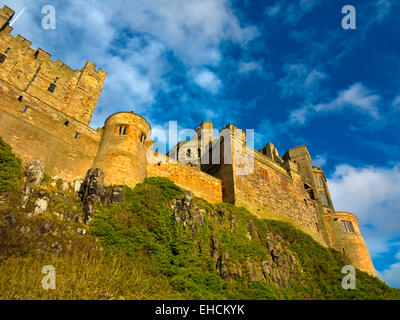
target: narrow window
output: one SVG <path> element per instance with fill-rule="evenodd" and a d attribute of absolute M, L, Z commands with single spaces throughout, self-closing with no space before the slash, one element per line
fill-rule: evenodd
<path fill-rule="evenodd" d="M 321 200 L 324 206 L 329 206 L 329 205 L 326 194 L 322 192 L 320 192 L 320 194 Z"/>
<path fill-rule="evenodd" d="M 121 135 L 125 136 L 127 133 L 127 129 L 128 127 L 124 125 L 120 125 L 118 131 L 119 135 Z"/>
<path fill-rule="evenodd" d="M 140 141 L 143 145 L 144 144 L 146 140 L 146 136 L 143 132 L 140 137 Z"/>
<path fill-rule="evenodd" d="M 187 149 L 186 154 L 186 155 L 189 159 L 191 156 L 191 149 Z"/>
<path fill-rule="evenodd" d="M 48 89 L 49 92 L 54 93 L 55 89 L 56 89 L 56 85 L 53 83 L 51 83 Z"/>
<path fill-rule="evenodd" d="M 282 181 L 282 188 L 285 193 L 288 193 L 288 185 L 286 181 Z"/>
<path fill-rule="evenodd" d="M 198 158 L 201 158 L 201 150 L 199 147 L 198 152 Z"/>
<path fill-rule="evenodd" d="M 29 109 L 28 105 L 27 107 L 26 105 L 23 110 L 20 112 L 24 113 L 28 113 L 27 112 Z"/>
<path fill-rule="evenodd" d="M 79 134 L 80 133 L 76 132 L 74 138 L 74 139 L 78 139 L 79 138 Z"/>
<path fill-rule="evenodd" d="M 7 48 L 4 53 L 7 54 L 9 53 L 10 49 L 11 48 Z"/>
<path fill-rule="evenodd" d="M 3 64 L 5 61 L 7 57 L 5 56 L 7 55 L 1 54 L 0 55 L 0 64 Z"/>
<path fill-rule="evenodd" d="M 262 168 L 260 168 L 260 173 L 262 180 L 263 180 L 268 183 L 269 183 L 269 175 L 268 171 Z"/>
<path fill-rule="evenodd" d="M 38 57 L 39 53 L 39 51 L 37 50 L 34 55 L 34 59 L 36 59 Z"/>
<path fill-rule="evenodd" d="M 65 121 L 64 125 L 67 126 L 69 125 L 69 121 L 67 121 L 69 120 Z"/>
<path fill-rule="evenodd" d="M 19 102 L 22 102 L 23 98 L 23 96 L 19 96 L 18 99 Z"/>
<path fill-rule="evenodd" d="M 343 247 L 342 250 L 343 254 L 346 254 L 345 249 Z"/>
<path fill-rule="evenodd" d="M 353 233 L 355 232 L 353 226 L 352 222 L 350 221 L 343 221 L 345 220 L 341 221 L 342 223 L 343 228 L 345 232 Z"/>
<path fill-rule="evenodd" d="M 58 80 L 58 77 L 56 77 L 54 81 L 54 84 L 56 84 Z"/>

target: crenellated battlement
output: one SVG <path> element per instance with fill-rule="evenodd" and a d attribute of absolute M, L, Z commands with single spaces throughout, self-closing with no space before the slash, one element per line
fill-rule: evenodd
<path fill-rule="evenodd" d="M 0 34 L 0 79 L 9 83 L 21 91 L 19 98 L 23 100 L 25 95 L 29 95 L 61 111 L 84 124 L 89 125 L 93 113 L 102 89 L 106 76 L 106 72 L 101 69 L 96 70 L 96 65 L 89 60 L 81 70 L 73 70 L 68 66 L 59 60 L 55 61 L 51 60 L 52 55 L 40 48 L 34 49 L 31 42 L 18 34 L 15 38 L 11 33 L 12 29 L 8 24 L 12 16 L 12 10 L 4 6 L 0 11 L 0 23 L 6 23 Z"/>

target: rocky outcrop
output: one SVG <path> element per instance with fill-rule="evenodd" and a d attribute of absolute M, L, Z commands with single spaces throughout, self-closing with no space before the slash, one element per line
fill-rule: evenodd
<path fill-rule="evenodd" d="M 222 249 L 221 240 L 216 235 L 212 235 L 209 241 L 209 254 L 222 279 L 244 277 L 246 274 L 251 282 L 269 282 L 274 284 L 278 287 L 287 287 L 295 277 L 298 271 L 297 260 L 283 238 L 278 235 L 271 232 L 265 235 L 261 236 L 257 227 L 253 220 L 248 219 L 245 223 L 248 241 L 254 241 L 262 244 L 265 248 L 267 253 L 263 259 L 258 260 L 249 256 L 243 261 L 233 261 L 228 251 Z M 230 228 L 230 232 L 236 232 L 237 226 L 237 217 L 229 214 L 223 207 L 218 206 L 211 212 L 205 210 L 198 207 L 193 201 L 194 195 L 187 190 L 182 198 L 173 200 L 171 206 L 173 212 L 173 216 L 176 222 L 182 225 L 185 230 L 188 227 L 194 240 L 201 229 L 205 224 L 205 219 L 211 219 L 216 225 Z M 204 249 L 204 244 L 198 239 L 197 244 L 200 254 Z"/>
<path fill-rule="evenodd" d="M 90 221 L 94 213 L 95 208 L 96 204 L 104 204 L 107 197 L 108 192 L 108 188 L 104 184 L 104 172 L 100 169 L 95 169 L 91 168 L 88 171 L 79 191 L 81 198 L 83 210 L 85 214 L 84 221 L 86 224 Z"/>
<path fill-rule="evenodd" d="M 44 175 L 44 165 L 43 161 L 42 161 L 35 159 L 31 161 L 30 162 L 27 168 L 26 177 L 26 181 L 35 185 L 39 184 L 43 181 Z"/>
<path fill-rule="evenodd" d="M 95 169 L 92 168 L 88 170 L 85 178 L 82 183 L 79 189 L 79 194 L 81 198 L 83 210 L 85 214 L 84 221 L 86 224 L 89 223 L 94 213 L 96 205 L 102 205 L 111 203 L 116 202 L 121 202 L 123 199 L 123 189 L 119 187 L 112 189 L 104 185 L 104 174 L 102 170 L 97 168 Z"/>
<path fill-rule="evenodd" d="M 39 191 L 37 195 L 37 200 L 35 201 L 35 205 L 33 214 L 35 215 L 42 214 L 46 212 L 47 212 L 49 206 L 50 200 L 46 193 L 43 191 Z"/>
<path fill-rule="evenodd" d="M 182 199 L 174 199 L 171 206 L 174 212 L 174 217 L 176 222 L 181 223 L 186 229 L 187 225 L 192 231 L 193 238 L 197 232 L 199 228 L 204 226 L 204 216 L 206 212 L 204 209 L 200 209 L 197 205 L 192 203 L 193 199 L 193 195 L 190 191 L 186 191 Z"/>

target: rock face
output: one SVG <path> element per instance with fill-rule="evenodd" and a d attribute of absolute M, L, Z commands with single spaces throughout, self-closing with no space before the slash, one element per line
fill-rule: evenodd
<path fill-rule="evenodd" d="M 81 188 L 83 181 L 80 179 L 76 179 L 72 184 L 72 188 L 75 193 L 80 193 L 78 192 L 82 189 Z"/>
<path fill-rule="evenodd" d="M 44 175 L 44 166 L 43 161 L 38 160 L 34 160 L 30 161 L 29 165 L 28 165 L 26 177 L 28 183 L 31 183 L 36 185 L 39 184 L 43 181 Z"/>
<path fill-rule="evenodd" d="M 182 223 L 184 227 L 189 226 L 192 231 L 193 237 L 197 232 L 199 227 L 204 227 L 204 218 L 205 210 L 201 209 L 195 204 L 192 203 L 193 199 L 193 195 L 190 191 L 186 191 L 184 196 L 185 197 L 179 200 L 174 199 L 171 207 L 174 211 L 174 217 L 177 223 Z"/>
<path fill-rule="evenodd" d="M 104 172 L 100 169 L 95 169 L 91 168 L 88 171 L 79 191 L 81 198 L 83 209 L 85 213 L 85 223 L 89 222 L 94 213 L 96 203 L 97 204 L 104 204 L 107 196 L 108 190 L 104 183 Z"/>
<path fill-rule="evenodd" d="M 27 184 L 25 184 L 22 189 L 22 196 L 20 206 L 21 209 L 25 209 L 31 196 L 33 196 L 34 192 L 31 186 Z"/>
<path fill-rule="evenodd" d="M 104 174 L 102 170 L 97 168 L 95 169 L 91 168 L 88 171 L 84 180 L 79 189 L 79 194 L 81 198 L 83 209 L 85 213 L 84 223 L 89 223 L 94 213 L 96 205 L 102 204 L 107 204 L 115 202 L 121 202 L 123 198 L 123 189 L 119 187 L 112 189 L 112 190 L 104 184 Z"/>
<path fill-rule="evenodd" d="M 231 259 L 229 252 L 226 251 L 219 238 L 215 234 L 210 237 L 208 246 L 210 256 L 213 261 L 216 268 L 223 279 L 248 276 L 250 281 L 255 282 L 270 282 L 274 284 L 278 287 L 287 287 L 298 272 L 298 266 L 296 258 L 282 237 L 271 232 L 268 233 L 262 238 L 253 220 L 250 219 L 244 222 L 247 230 L 247 237 L 250 241 L 254 241 L 263 245 L 267 253 L 263 259 L 255 260 L 249 256 L 243 261 L 238 262 Z M 173 200 L 171 206 L 176 223 L 182 224 L 185 229 L 190 228 L 192 237 L 195 239 L 201 228 L 205 226 L 205 219 L 212 219 L 216 225 L 224 224 L 230 228 L 230 232 L 235 233 L 237 228 L 237 217 L 233 215 L 228 215 L 225 209 L 217 206 L 214 211 L 210 212 L 199 208 L 193 201 L 193 193 L 186 191 L 183 198 Z M 199 253 L 205 249 L 205 244 L 199 239 L 197 242 Z"/>
<path fill-rule="evenodd" d="M 46 212 L 47 212 L 50 201 L 50 200 L 46 193 L 42 191 L 39 191 L 37 195 L 38 197 L 36 201 L 35 200 L 34 215 L 42 214 Z"/>

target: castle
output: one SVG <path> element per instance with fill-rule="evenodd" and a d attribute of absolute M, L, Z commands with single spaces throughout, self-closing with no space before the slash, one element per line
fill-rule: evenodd
<path fill-rule="evenodd" d="M 154 142 L 150 139 L 151 127 L 145 119 L 132 112 L 121 112 L 113 114 L 106 120 L 103 128 L 93 130 L 89 125 L 106 77 L 106 72 L 97 69 L 93 63 L 87 62 L 82 70 L 73 70 L 59 61 L 54 62 L 48 53 L 40 49 L 32 50 L 30 42 L 19 35 L 15 37 L 9 33 L 13 30 L 9 24 L 15 12 L 4 5 L 0 13 L 0 136 L 13 147 L 14 152 L 25 162 L 35 159 L 43 160 L 47 174 L 69 181 L 84 177 L 88 169 L 94 167 L 104 170 L 107 184 L 125 184 L 132 187 L 141 182 L 147 177 L 158 176 L 167 177 L 177 184 L 212 203 L 226 202 L 245 207 L 258 217 L 289 221 L 308 234 L 325 247 L 331 247 L 342 252 L 354 266 L 372 275 L 376 275 L 368 250 L 361 234 L 356 216 L 346 212 L 335 212 L 323 170 L 315 166 L 305 145 L 288 150 L 281 158 L 273 144 L 269 143 L 257 151 L 247 145 L 244 132 L 231 124 L 220 130 L 218 138 L 214 136 L 213 124 L 209 121 L 203 122 L 196 130 L 196 134 L 191 140 L 178 143 L 166 156 L 152 150 Z"/>

